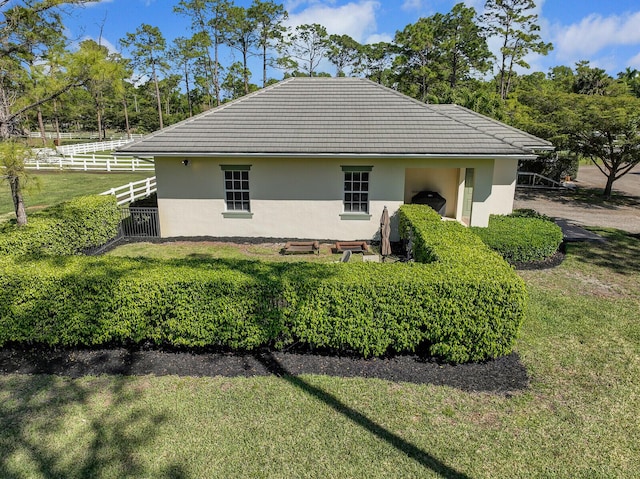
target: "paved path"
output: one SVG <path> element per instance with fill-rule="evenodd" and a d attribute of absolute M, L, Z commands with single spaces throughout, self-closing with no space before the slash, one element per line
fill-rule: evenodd
<path fill-rule="evenodd" d="M 558 219 L 554 222 L 562 229 L 564 240 L 568 242 L 589 241 L 606 241 L 603 237 L 597 234 L 583 228 L 567 220 L 562 219 Z"/>
<path fill-rule="evenodd" d="M 601 200 L 598 196 L 603 188 L 606 181 L 605 176 L 594 166 L 582 166 L 579 171 L 578 178 L 576 184 L 581 191 L 575 192 L 564 190 L 545 190 L 517 189 L 514 208 L 530 208 L 548 216 L 565 221 L 569 224 L 581 226 L 599 226 L 619 229 L 636 234 L 640 234 L 640 165 L 614 184 L 614 193 L 626 196 L 620 196 L 608 201 Z M 601 191 L 594 191 L 592 195 L 581 193 L 591 188 L 595 188 Z"/>

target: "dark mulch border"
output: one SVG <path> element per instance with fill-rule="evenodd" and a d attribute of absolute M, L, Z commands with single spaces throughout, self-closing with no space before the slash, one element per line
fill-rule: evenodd
<path fill-rule="evenodd" d="M 559 266 L 564 260 L 566 256 L 566 251 L 564 243 L 563 243 L 558 251 L 553 255 L 540 261 L 524 262 L 518 262 L 510 263 L 518 270 L 543 270 L 553 268 Z"/>
<path fill-rule="evenodd" d="M 101 349 L 60 349 L 40 347 L 12 347 L 0 348 L 0 374 L 50 374 L 77 378 L 85 376 L 110 375 L 151 375 L 158 376 L 171 375 L 201 377 L 250 377 L 255 376 L 316 374 L 340 377 L 376 378 L 390 381 L 447 386 L 470 392 L 482 392 L 507 395 L 527 388 L 529 384 L 528 374 L 517 353 L 485 362 L 454 365 L 415 355 L 400 355 L 391 357 L 366 359 L 355 357 L 320 354 L 263 350 L 243 353 L 173 350 L 144 347 L 117 347 Z"/>

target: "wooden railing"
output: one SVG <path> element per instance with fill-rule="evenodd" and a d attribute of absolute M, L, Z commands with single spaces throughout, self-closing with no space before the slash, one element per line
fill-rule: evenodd
<path fill-rule="evenodd" d="M 127 203 L 131 203 L 136 200 L 147 197 L 156 191 L 156 176 L 152 177 L 108 190 L 99 194 L 104 195 L 115 195 L 118 205 L 122 205 Z"/>

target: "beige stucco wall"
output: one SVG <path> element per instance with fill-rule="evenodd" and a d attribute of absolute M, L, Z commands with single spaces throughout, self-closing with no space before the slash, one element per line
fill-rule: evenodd
<path fill-rule="evenodd" d="M 491 199 L 491 206 L 492 214 L 509 214 L 513 211 L 513 207 L 517 176 L 517 162 L 515 161 L 500 159 L 496 159 L 494 162 L 493 185 Z"/>
<path fill-rule="evenodd" d="M 405 203 L 410 203 L 413 196 L 422 191 L 434 191 L 438 193 L 447 201 L 445 209 L 445 216 L 455 218 L 459 183 L 459 168 L 407 168 L 405 171 L 405 184 L 404 199 Z"/>
<path fill-rule="evenodd" d="M 189 158 L 189 166 L 184 166 L 181 158 L 156 158 L 156 170 L 161 233 L 163 237 L 190 236 L 294 238 L 346 240 L 370 240 L 376 237 L 383 208 L 387 206 L 392 217 L 392 240 L 397 240 L 397 210 L 411 194 L 410 189 L 419 187 L 424 190 L 432 187 L 447 199 L 447 216 L 459 217 L 458 199 L 461 186 L 461 169 L 472 165 L 476 170 L 476 187 L 474 192 L 473 225 L 486 226 L 491 207 L 497 208 L 502 200 L 493 198 L 491 183 L 494 177 L 494 160 L 442 159 L 343 159 Z M 223 173 L 220 165 L 251 165 L 250 174 L 251 218 L 228 218 L 223 214 L 225 210 Z M 370 177 L 370 215 L 356 220 L 343 214 L 343 166 L 373 166 Z M 509 169 L 501 165 L 499 175 L 504 183 Z M 501 185 L 500 196 L 508 193 L 507 185 Z"/>

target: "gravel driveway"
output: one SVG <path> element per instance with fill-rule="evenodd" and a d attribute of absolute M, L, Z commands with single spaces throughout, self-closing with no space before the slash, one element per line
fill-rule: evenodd
<path fill-rule="evenodd" d="M 636 167 L 629 173 L 614 183 L 614 196 L 611 200 L 603 201 L 599 197 L 606 183 L 606 177 L 594 166 L 580 166 L 578 177 L 575 183 L 579 191 L 563 190 L 550 190 L 517 188 L 515 197 L 514 208 L 530 208 L 549 216 L 560 219 L 564 219 L 576 224 L 584 226 L 597 226 L 615 228 L 627 231 L 634 234 L 640 233 L 640 166 Z"/>

